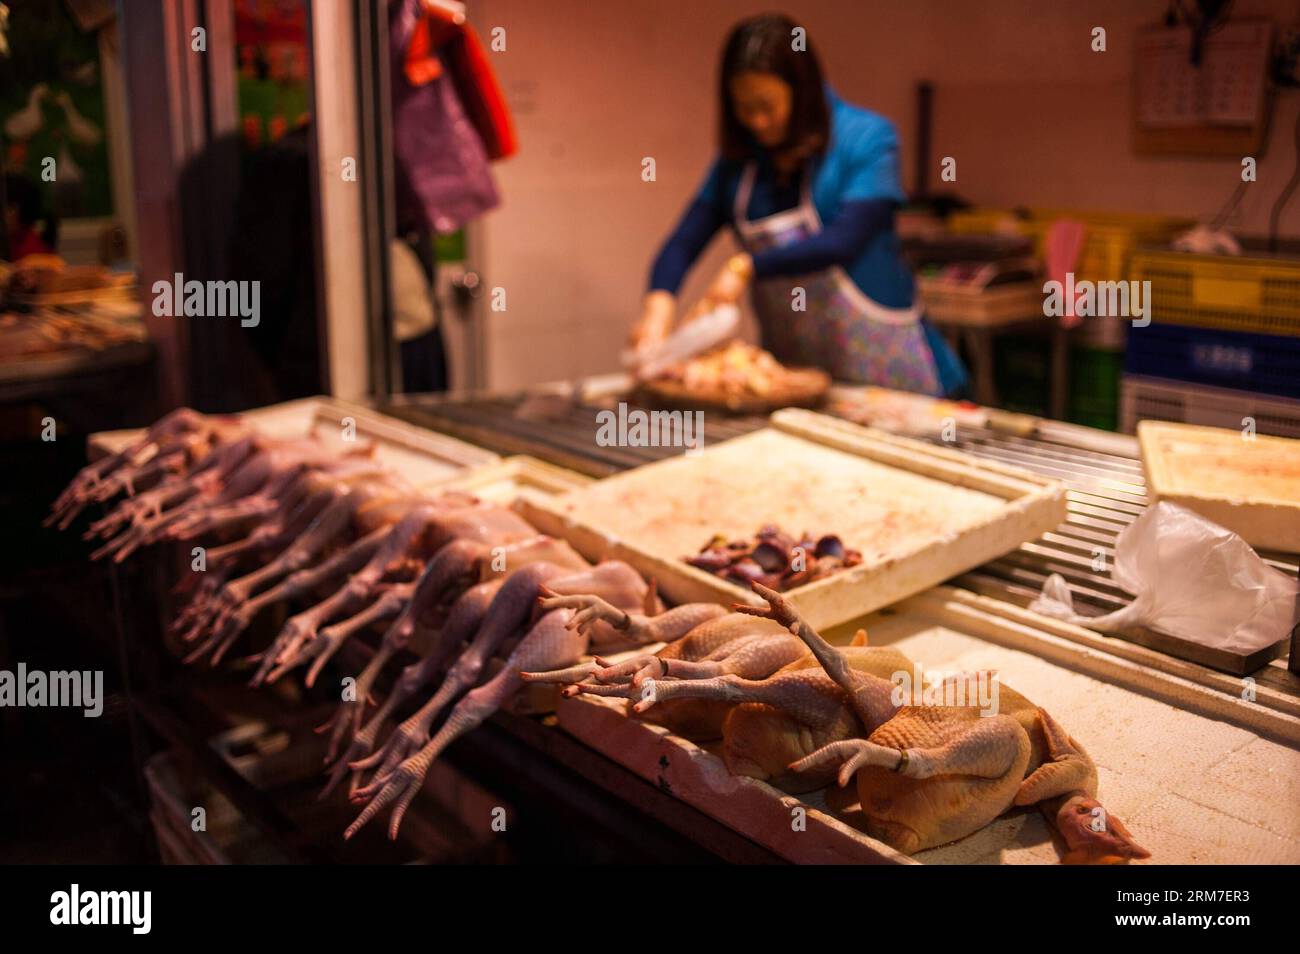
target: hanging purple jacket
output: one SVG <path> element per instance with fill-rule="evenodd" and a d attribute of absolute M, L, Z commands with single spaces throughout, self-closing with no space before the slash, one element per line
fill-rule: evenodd
<path fill-rule="evenodd" d="M 481 139 L 463 110 L 453 82 L 447 72 L 421 86 L 412 86 L 403 71 L 406 49 L 419 19 L 420 0 L 399 0 L 390 6 L 390 51 L 396 211 L 398 232 L 454 232 L 473 218 L 499 205 L 499 198 L 489 170 L 489 162 Z"/>

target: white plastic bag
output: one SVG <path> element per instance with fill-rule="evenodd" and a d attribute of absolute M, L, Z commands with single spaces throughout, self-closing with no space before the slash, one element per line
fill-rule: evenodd
<path fill-rule="evenodd" d="M 1135 597 L 1131 604 L 1107 615 L 1091 617 L 1076 615 L 1068 585 L 1060 575 L 1050 576 L 1030 610 L 1097 630 L 1112 631 L 1142 625 L 1212 647 L 1246 655 L 1285 639 L 1300 618 L 1300 584 L 1265 563 L 1240 536 L 1179 505 L 1161 501 L 1145 511 L 1117 537 L 1113 581 Z"/>

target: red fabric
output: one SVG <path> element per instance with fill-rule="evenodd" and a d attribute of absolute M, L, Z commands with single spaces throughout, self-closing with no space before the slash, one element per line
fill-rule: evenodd
<path fill-rule="evenodd" d="M 505 159 L 518 151 L 518 144 L 508 107 L 488 60 L 488 55 L 472 26 L 466 24 L 461 41 L 450 48 L 451 71 L 467 113 L 484 140 L 489 157 L 495 160 Z"/>
<path fill-rule="evenodd" d="M 432 39 L 430 26 L 431 16 L 426 12 L 413 32 L 405 56 L 404 73 L 408 81 L 414 86 L 424 85 L 442 74 L 442 64 L 438 57 Z"/>
<path fill-rule="evenodd" d="M 469 23 L 456 23 L 448 11 L 435 5 L 425 4 L 406 51 L 404 73 L 408 81 L 417 86 L 430 82 L 440 76 L 445 65 L 455 86 L 465 112 L 482 140 L 489 158 L 497 161 L 517 153 L 518 144 L 509 110 L 478 35 Z"/>
<path fill-rule="evenodd" d="M 9 235 L 10 249 L 10 261 L 17 262 L 27 255 L 36 254 L 49 254 L 53 251 L 43 240 L 34 229 L 21 225 Z"/>

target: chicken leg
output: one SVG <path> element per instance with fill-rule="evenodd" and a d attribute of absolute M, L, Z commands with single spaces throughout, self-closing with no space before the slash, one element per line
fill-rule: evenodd
<path fill-rule="evenodd" d="M 383 543 L 363 568 L 351 577 L 345 585 L 325 600 L 290 619 L 265 654 L 253 680 L 254 685 L 275 681 L 289 671 L 311 660 L 323 648 L 316 637 L 320 626 L 364 601 L 394 564 L 411 553 L 430 557 L 457 538 L 492 544 L 507 544 L 536 535 L 536 530 L 513 511 L 496 506 L 477 503 L 472 505 L 441 512 L 432 506 L 419 507 L 411 511 L 395 524 Z"/>
<path fill-rule="evenodd" d="M 631 568 L 617 562 L 602 564 L 590 572 L 551 581 L 549 587 L 556 593 L 541 600 L 543 615 L 518 644 L 495 677 L 462 697 L 436 735 L 419 751 L 386 774 L 378 774 L 372 785 L 358 792 L 358 798 L 374 797 L 344 836 L 349 837 L 391 802 L 395 806 L 390 820 L 389 837 L 395 838 L 405 811 L 421 787 L 430 766 L 450 743 L 479 725 L 525 685 L 520 672 L 563 666 L 579 658 L 592 642 L 617 643 L 630 637 L 602 619 L 590 618 L 585 625 L 576 622 L 574 609 L 564 605 L 567 596 L 595 596 L 611 606 L 635 606 L 645 598 L 634 587 L 607 601 L 589 588 L 597 571 L 607 567 L 640 581 Z M 660 615 L 653 633 L 671 639 L 679 638 L 705 620 L 717 616 L 721 608 L 708 604 L 689 604 Z M 565 594 L 571 587 L 582 592 Z M 644 638 L 644 630 L 631 638 Z"/>
<path fill-rule="evenodd" d="M 419 621 L 433 614 L 448 592 L 457 589 L 451 581 L 466 578 L 482 583 L 493 579 L 504 580 L 504 574 L 535 563 L 543 562 L 576 570 L 587 567 L 586 561 L 565 542 L 546 535 L 536 535 L 513 543 L 493 546 L 476 540 L 458 539 L 442 548 L 425 568 L 406 607 L 385 633 L 382 643 L 357 679 L 355 700 L 343 703 L 333 722 L 331 753 L 335 751 L 345 737 L 357 731 L 367 697 L 387 662 L 406 647 Z M 466 639 L 472 635 L 472 630 L 459 638 Z"/>
<path fill-rule="evenodd" d="M 527 580 L 541 616 L 524 635 L 497 676 L 456 703 L 439 733 L 430 739 L 428 730 L 439 711 L 448 704 L 482 665 L 492 650 L 488 644 L 495 639 L 486 622 L 470 649 L 457 662 L 433 699 L 398 731 L 383 750 L 362 763 L 354 763 L 355 768 L 379 767 L 371 784 L 356 791 L 357 801 L 375 797 L 379 807 L 368 806 L 349 830 L 348 837 L 393 799 L 400 805 L 390 826 L 390 837 L 395 837 L 401 818 L 433 761 L 449 743 L 481 722 L 522 687 L 521 669 L 562 667 L 579 658 L 593 640 L 610 644 L 628 638 L 604 621 L 593 619 L 586 626 L 573 623 L 574 611 L 554 604 L 568 596 L 590 594 L 625 612 L 652 604 L 657 610 L 659 601 L 632 568 L 618 561 L 608 561 L 588 570 L 566 576 L 547 573 L 547 579 Z M 669 633 L 674 639 L 698 624 L 701 614 L 687 611 L 672 617 L 679 631 Z M 512 574 L 501 592 L 512 586 L 515 580 L 541 563 Z"/>
<path fill-rule="evenodd" d="M 356 702 L 346 702 L 332 721 L 332 734 L 326 762 L 335 762 L 322 795 L 326 795 L 351 771 L 353 779 L 349 795 L 356 794 L 362 772 L 351 768 L 350 763 L 358 762 L 370 754 L 386 721 L 401 704 L 431 683 L 442 670 L 452 653 L 473 636 L 480 627 L 494 598 L 505 582 L 503 577 L 469 588 L 454 604 L 428 652 L 421 660 L 406 667 L 387 698 L 361 729 L 354 734 L 346 752 L 336 761 L 337 749 L 352 730 L 352 719 L 364 712 L 366 698 L 359 679 L 355 687 Z M 328 722 L 322 731 L 331 727 Z"/>
<path fill-rule="evenodd" d="M 999 687 L 999 714 L 991 715 L 976 706 L 906 705 L 879 722 L 875 686 L 852 668 L 844 654 L 821 638 L 780 595 L 756 583 L 753 588 L 768 602 L 767 612 L 755 607 L 741 610 L 777 620 L 799 636 L 838 686 L 845 691 L 866 728 L 865 739 L 840 740 L 792 764 L 790 769 L 825 769 L 840 762 L 840 784 L 854 777 L 870 833 L 906 853 L 950 842 L 978 830 L 1015 805 L 1039 803 L 1066 840 L 1074 859 L 1147 857 L 1118 820 L 1105 817 L 1112 824 L 1100 831 L 1078 823 L 1079 809 L 1095 806 L 1096 772 L 1085 752 L 1041 709 L 1010 688 Z"/>
<path fill-rule="evenodd" d="M 506 640 L 527 623 L 543 593 L 543 586 L 549 582 L 562 580 L 570 571 L 563 567 L 548 563 L 535 563 L 522 568 L 511 574 L 496 595 L 469 647 L 459 656 L 432 697 L 413 715 L 396 728 L 379 750 L 365 759 L 352 763 L 353 770 L 364 771 L 377 767 L 376 780 L 382 778 L 429 741 L 431 728 L 438 715 L 462 693 L 474 685 L 487 662 Z M 628 583 L 616 569 L 624 564 L 607 563 L 579 574 L 587 589 L 603 584 L 623 587 Z M 358 798 L 365 798 L 373 784 L 356 792 Z"/>

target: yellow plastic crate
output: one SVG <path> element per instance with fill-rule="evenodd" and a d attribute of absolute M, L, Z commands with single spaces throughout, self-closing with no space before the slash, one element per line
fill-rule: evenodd
<path fill-rule="evenodd" d="M 1151 281 L 1152 317 L 1159 322 L 1257 334 L 1300 336 L 1300 260 L 1200 255 L 1161 249 L 1138 249 L 1131 258 L 1130 280 Z"/>
<path fill-rule="evenodd" d="M 1003 234 L 1026 235 L 1027 218 L 1013 210 L 990 208 L 972 208 L 951 213 L 946 222 L 946 226 L 949 231 L 956 234 Z"/>
<path fill-rule="evenodd" d="M 1020 234 L 1034 238 L 1036 253 L 1042 258 L 1047 232 L 1052 222 L 1060 218 L 1069 218 L 1083 223 L 1086 229 L 1083 247 L 1074 271 L 1078 280 L 1103 281 L 1123 280 L 1128 274 L 1130 257 L 1140 245 L 1167 243 L 1179 233 L 1192 227 L 1194 220 L 1157 215 L 1048 208 L 1031 208 L 1021 213 L 1003 209 L 975 209 L 954 213 L 948 220 L 948 230 L 960 234 Z"/>

